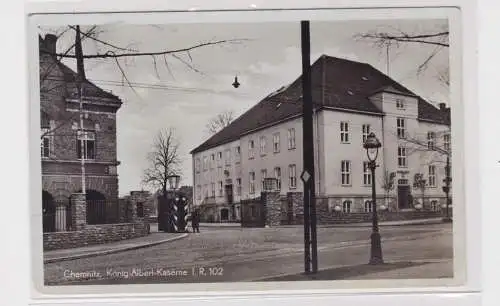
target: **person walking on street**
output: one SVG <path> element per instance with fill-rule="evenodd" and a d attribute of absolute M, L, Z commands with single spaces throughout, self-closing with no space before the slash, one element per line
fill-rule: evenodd
<path fill-rule="evenodd" d="M 192 226 L 193 230 L 193 233 L 200 233 L 199 227 L 200 217 L 198 209 L 195 209 L 192 214 L 191 219 Z"/>

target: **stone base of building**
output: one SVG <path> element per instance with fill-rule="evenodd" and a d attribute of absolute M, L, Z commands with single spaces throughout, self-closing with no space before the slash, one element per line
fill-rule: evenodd
<path fill-rule="evenodd" d="M 94 225 L 86 225 L 83 229 L 76 231 L 57 232 L 43 233 L 43 247 L 45 251 L 60 249 L 73 248 L 107 243 L 146 236 L 150 233 L 149 223 L 145 222 L 139 222 L 135 223 L 108 224 Z"/>
<path fill-rule="evenodd" d="M 258 198 L 247 200 L 241 202 L 241 223 L 242 227 L 256 227 L 288 225 L 294 225 L 303 224 L 303 200 L 302 193 L 290 193 L 283 195 L 273 192 L 267 192 L 262 194 Z M 338 224 L 371 222 L 372 218 L 371 208 L 366 197 L 354 197 L 325 197 L 316 199 L 317 224 Z M 423 207 L 399 209 L 396 204 L 397 202 L 395 198 L 386 197 L 379 197 L 377 203 L 379 221 L 403 221 L 446 217 L 446 212 L 444 205 L 445 199 L 437 197 L 424 198 L 424 203 Z M 452 207 L 449 208 L 448 216 L 452 217 Z M 345 200 L 349 201 L 349 204 L 344 205 Z"/>
<path fill-rule="evenodd" d="M 225 203 L 218 204 L 213 203 L 209 204 L 204 204 L 199 206 L 200 214 L 200 221 L 206 223 L 229 223 L 233 222 L 235 223 L 241 221 L 240 214 L 241 214 L 240 207 L 240 203 L 230 204 L 223 204 Z"/>

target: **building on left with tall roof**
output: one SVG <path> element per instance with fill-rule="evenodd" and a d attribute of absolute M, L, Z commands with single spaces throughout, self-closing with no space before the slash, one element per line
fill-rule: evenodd
<path fill-rule="evenodd" d="M 104 203 L 118 203 L 118 182 L 117 167 L 120 163 L 117 159 L 116 115 L 122 104 L 120 98 L 100 88 L 88 80 L 82 82 L 83 112 L 83 129 L 80 120 L 80 102 L 78 94 L 77 73 L 64 64 L 55 56 L 57 37 L 48 33 L 44 38 L 39 35 L 40 91 L 40 116 L 42 180 L 42 194 L 44 218 L 44 232 L 63 231 L 70 230 L 72 222 L 69 212 L 64 218 L 57 218 L 56 205 L 69 205 L 71 195 L 82 191 L 82 159 L 84 159 L 87 207 L 86 216 L 88 224 L 106 223 L 113 214 L 106 205 L 89 206 L 92 201 Z"/>

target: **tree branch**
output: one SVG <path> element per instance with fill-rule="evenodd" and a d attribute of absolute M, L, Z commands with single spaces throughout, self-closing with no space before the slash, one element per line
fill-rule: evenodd
<path fill-rule="evenodd" d="M 87 37 L 95 41 L 105 45 L 119 50 L 133 52 L 138 52 L 138 50 L 130 49 L 117 46 L 112 44 L 108 42 L 103 41 L 97 38 L 85 33 L 81 33 L 83 37 L 84 36 Z M 69 27 L 74 30 L 76 31 L 76 29 L 75 27 L 70 25 Z"/>
<path fill-rule="evenodd" d="M 121 53 L 117 53 L 109 51 L 103 54 L 87 54 L 82 57 L 88 59 L 97 58 L 111 58 L 132 57 L 147 56 L 158 55 L 173 54 L 183 52 L 187 52 L 198 48 L 215 45 L 227 43 L 235 43 L 244 41 L 249 39 L 231 39 L 229 40 L 221 40 L 210 42 L 202 43 L 189 47 L 171 50 L 160 51 L 156 52 L 141 52 Z M 57 56 L 68 58 L 76 58 L 76 56 L 72 54 L 66 54 L 56 53 Z M 51 52 L 45 51 L 41 51 L 45 53 L 49 53 Z"/>

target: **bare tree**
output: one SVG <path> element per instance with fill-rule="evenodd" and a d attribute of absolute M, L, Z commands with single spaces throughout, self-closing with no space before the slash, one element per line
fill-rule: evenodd
<path fill-rule="evenodd" d="M 397 34 L 386 32 L 374 32 L 359 34 L 356 35 L 357 38 L 368 39 L 373 41 L 380 46 L 384 46 L 388 43 L 394 43 L 398 44 L 403 43 L 408 43 L 423 44 L 444 47 L 449 47 L 449 31 L 443 31 L 431 33 L 421 34 L 410 34 L 399 30 Z"/>
<path fill-rule="evenodd" d="M 149 164 L 148 168 L 144 170 L 143 179 L 143 183 L 157 190 L 161 190 L 165 197 L 167 193 L 168 176 L 172 175 L 181 175 L 181 159 L 179 155 L 179 142 L 175 135 L 175 130 L 172 128 L 168 128 L 158 132 L 158 133 L 154 139 L 152 150 L 147 157 Z"/>
<path fill-rule="evenodd" d="M 234 112 L 232 111 L 225 111 L 210 119 L 206 126 L 207 132 L 212 135 L 213 135 L 217 133 L 224 128 L 231 124 L 231 123 L 234 119 Z"/>
<path fill-rule="evenodd" d="M 421 200 L 422 208 L 424 208 L 425 191 L 427 186 L 427 181 L 424 179 L 424 175 L 421 173 L 416 173 L 414 176 L 414 178 L 413 187 L 420 190 L 421 192 Z"/>
<path fill-rule="evenodd" d="M 394 190 L 395 186 L 394 179 L 395 181 L 396 173 L 394 172 L 390 172 L 386 169 L 383 174 L 382 183 L 381 182 L 381 187 L 384 191 L 385 195 L 385 203 L 388 208 L 388 199 L 391 191 Z"/>
<path fill-rule="evenodd" d="M 213 40 L 207 41 L 176 49 L 168 49 L 142 52 L 127 46 L 123 47 L 101 39 L 97 37 L 100 32 L 96 25 L 92 26 L 86 31 L 81 31 L 79 25 L 74 26 L 68 25 L 63 31 L 56 35 L 58 38 L 68 32 L 74 31 L 75 35 L 74 43 L 62 52 L 54 52 L 44 49 L 39 50 L 42 55 L 50 55 L 56 60 L 50 65 L 42 68 L 40 72 L 40 90 L 41 94 L 48 94 L 52 91 L 62 87 L 66 86 L 66 82 L 54 75 L 54 69 L 57 68 L 63 59 L 76 59 L 78 69 L 77 76 L 80 82 L 87 81 L 85 74 L 84 59 L 91 59 L 112 60 L 116 65 L 122 76 L 122 80 L 137 94 L 124 69 L 122 60 L 128 58 L 147 57 L 151 57 L 154 69 L 159 78 L 158 63 L 163 63 L 171 75 L 172 73 L 167 56 L 171 56 L 175 60 L 179 61 L 189 69 L 201 74 L 204 73 L 194 66 L 191 51 L 202 48 L 219 45 L 230 44 L 238 44 L 249 39 L 233 39 Z M 101 51 L 91 54 L 82 52 L 82 41 L 86 39 L 94 41 L 101 46 L 105 46 L 106 50 Z M 62 119 L 55 128 L 48 130 L 40 136 L 42 140 L 44 136 L 55 134 L 54 132 L 74 119 L 73 115 Z M 188 59 L 181 58 L 182 55 Z"/>
<path fill-rule="evenodd" d="M 432 51 L 427 56 L 423 62 L 418 67 L 417 74 L 419 74 L 426 69 L 433 58 L 444 48 L 449 48 L 449 31 L 443 30 L 427 33 L 409 33 L 396 29 L 391 32 L 386 32 L 378 31 L 366 33 L 359 33 L 354 36 L 356 40 L 372 41 L 377 48 L 388 48 L 392 46 L 398 47 L 402 44 L 412 44 L 423 45 L 433 47 Z M 438 80 L 443 81 L 439 76 Z"/>

